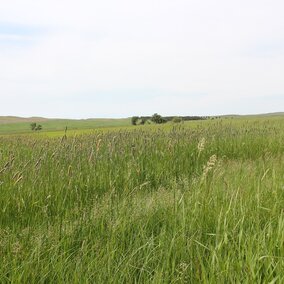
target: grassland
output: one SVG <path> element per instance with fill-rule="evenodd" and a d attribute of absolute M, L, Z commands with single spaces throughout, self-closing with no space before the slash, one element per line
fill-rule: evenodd
<path fill-rule="evenodd" d="M 98 130 L 88 134 L 53 138 L 42 135 L 8 135 L 0 137 L 0 252 L 1 256 L 0 283 L 218 283 L 284 283 L 284 118 L 280 116 L 248 119 L 226 119 L 171 125 L 134 127 Z"/>
<path fill-rule="evenodd" d="M 34 118 L 28 118 L 6 117 L 0 117 L 0 135 L 13 134 L 31 133 L 30 123 L 35 122 L 42 125 L 44 129 L 40 132 L 55 132 L 59 131 L 63 132 L 67 126 L 69 130 L 77 132 L 99 128 L 107 127 L 131 126 L 130 118 L 120 119 L 84 119 L 80 120 L 64 119 L 56 119 Z"/>

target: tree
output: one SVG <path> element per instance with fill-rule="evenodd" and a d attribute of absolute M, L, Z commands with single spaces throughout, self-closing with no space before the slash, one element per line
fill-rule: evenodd
<path fill-rule="evenodd" d="M 36 123 L 31 123 L 30 126 L 32 131 L 36 130 L 36 125 L 37 127 Z"/>
<path fill-rule="evenodd" d="M 157 124 L 161 124 L 166 122 L 166 120 L 160 115 L 156 113 L 152 116 L 151 121 L 152 121 Z"/>
<path fill-rule="evenodd" d="M 138 116 L 133 116 L 131 119 L 132 126 L 133 125 L 137 125 L 137 122 L 139 118 Z"/>
<path fill-rule="evenodd" d="M 37 131 L 43 130 L 42 129 L 42 125 L 37 125 L 35 129 Z"/>
<path fill-rule="evenodd" d="M 39 124 L 38 126 L 36 123 L 31 123 L 30 126 L 32 131 L 38 131 L 42 130 L 42 125 Z"/>

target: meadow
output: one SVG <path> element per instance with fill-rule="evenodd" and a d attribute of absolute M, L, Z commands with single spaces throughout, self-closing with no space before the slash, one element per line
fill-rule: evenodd
<path fill-rule="evenodd" d="M 174 124 L 109 128 L 83 133 L 48 135 L 27 134 L 21 135 L 5 135 L 0 137 L 0 252 L 1 258 L 0 283 L 284 283 L 284 116 L 275 117 L 222 119 Z"/>
<path fill-rule="evenodd" d="M 26 119 L 22 118 L 6 117 L 0 117 L 0 135 L 15 134 L 27 134 L 32 132 L 30 125 L 33 122 L 42 125 L 43 129 L 41 132 L 46 133 L 62 131 L 67 127 L 70 130 L 74 132 L 83 131 L 100 128 L 110 127 L 131 126 L 130 118 L 120 119 L 83 119 L 79 120 L 69 119 L 54 119 L 34 118 L 30 118 Z"/>

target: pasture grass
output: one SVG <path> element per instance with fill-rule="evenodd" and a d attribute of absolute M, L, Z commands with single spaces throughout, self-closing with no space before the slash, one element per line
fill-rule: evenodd
<path fill-rule="evenodd" d="M 284 118 L 276 118 L 209 121 L 171 125 L 106 129 L 74 136 L 50 137 L 31 135 L 19 135 L 0 137 L 0 252 L 1 256 L 0 283 L 283 283 L 284 279 L 284 132 Z"/>
<path fill-rule="evenodd" d="M 84 119 L 80 120 L 64 119 L 39 119 L 35 118 L 33 122 L 41 124 L 43 128 L 42 133 L 57 132 L 64 132 L 66 126 L 70 130 L 74 132 L 75 131 L 79 132 L 80 131 L 90 130 L 98 128 L 107 127 L 121 127 L 130 125 L 131 123 L 129 118 L 121 119 Z M 5 123 L 5 119 L 2 124 L 0 119 L 0 135 L 9 134 L 27 134 L 32 133 L 30 126 L 32 119 L 24 122 L 18 122 L 14 123 L 14 122 Z"/>

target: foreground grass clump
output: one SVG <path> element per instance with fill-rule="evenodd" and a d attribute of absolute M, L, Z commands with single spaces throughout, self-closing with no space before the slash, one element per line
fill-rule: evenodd
<path fill-rule="evenodd" d="M 283 119 L 268 120 L 260 122 L 254 121 L 201 123 L 193 129 L 187 126 L 140 128 L 136 130 L 120 130 L 58 139 L 18 136 L 0 138 L 0 252 L 1 256 L 0 283 L 207 283 L 284 283 L 284 170 Z"/>

